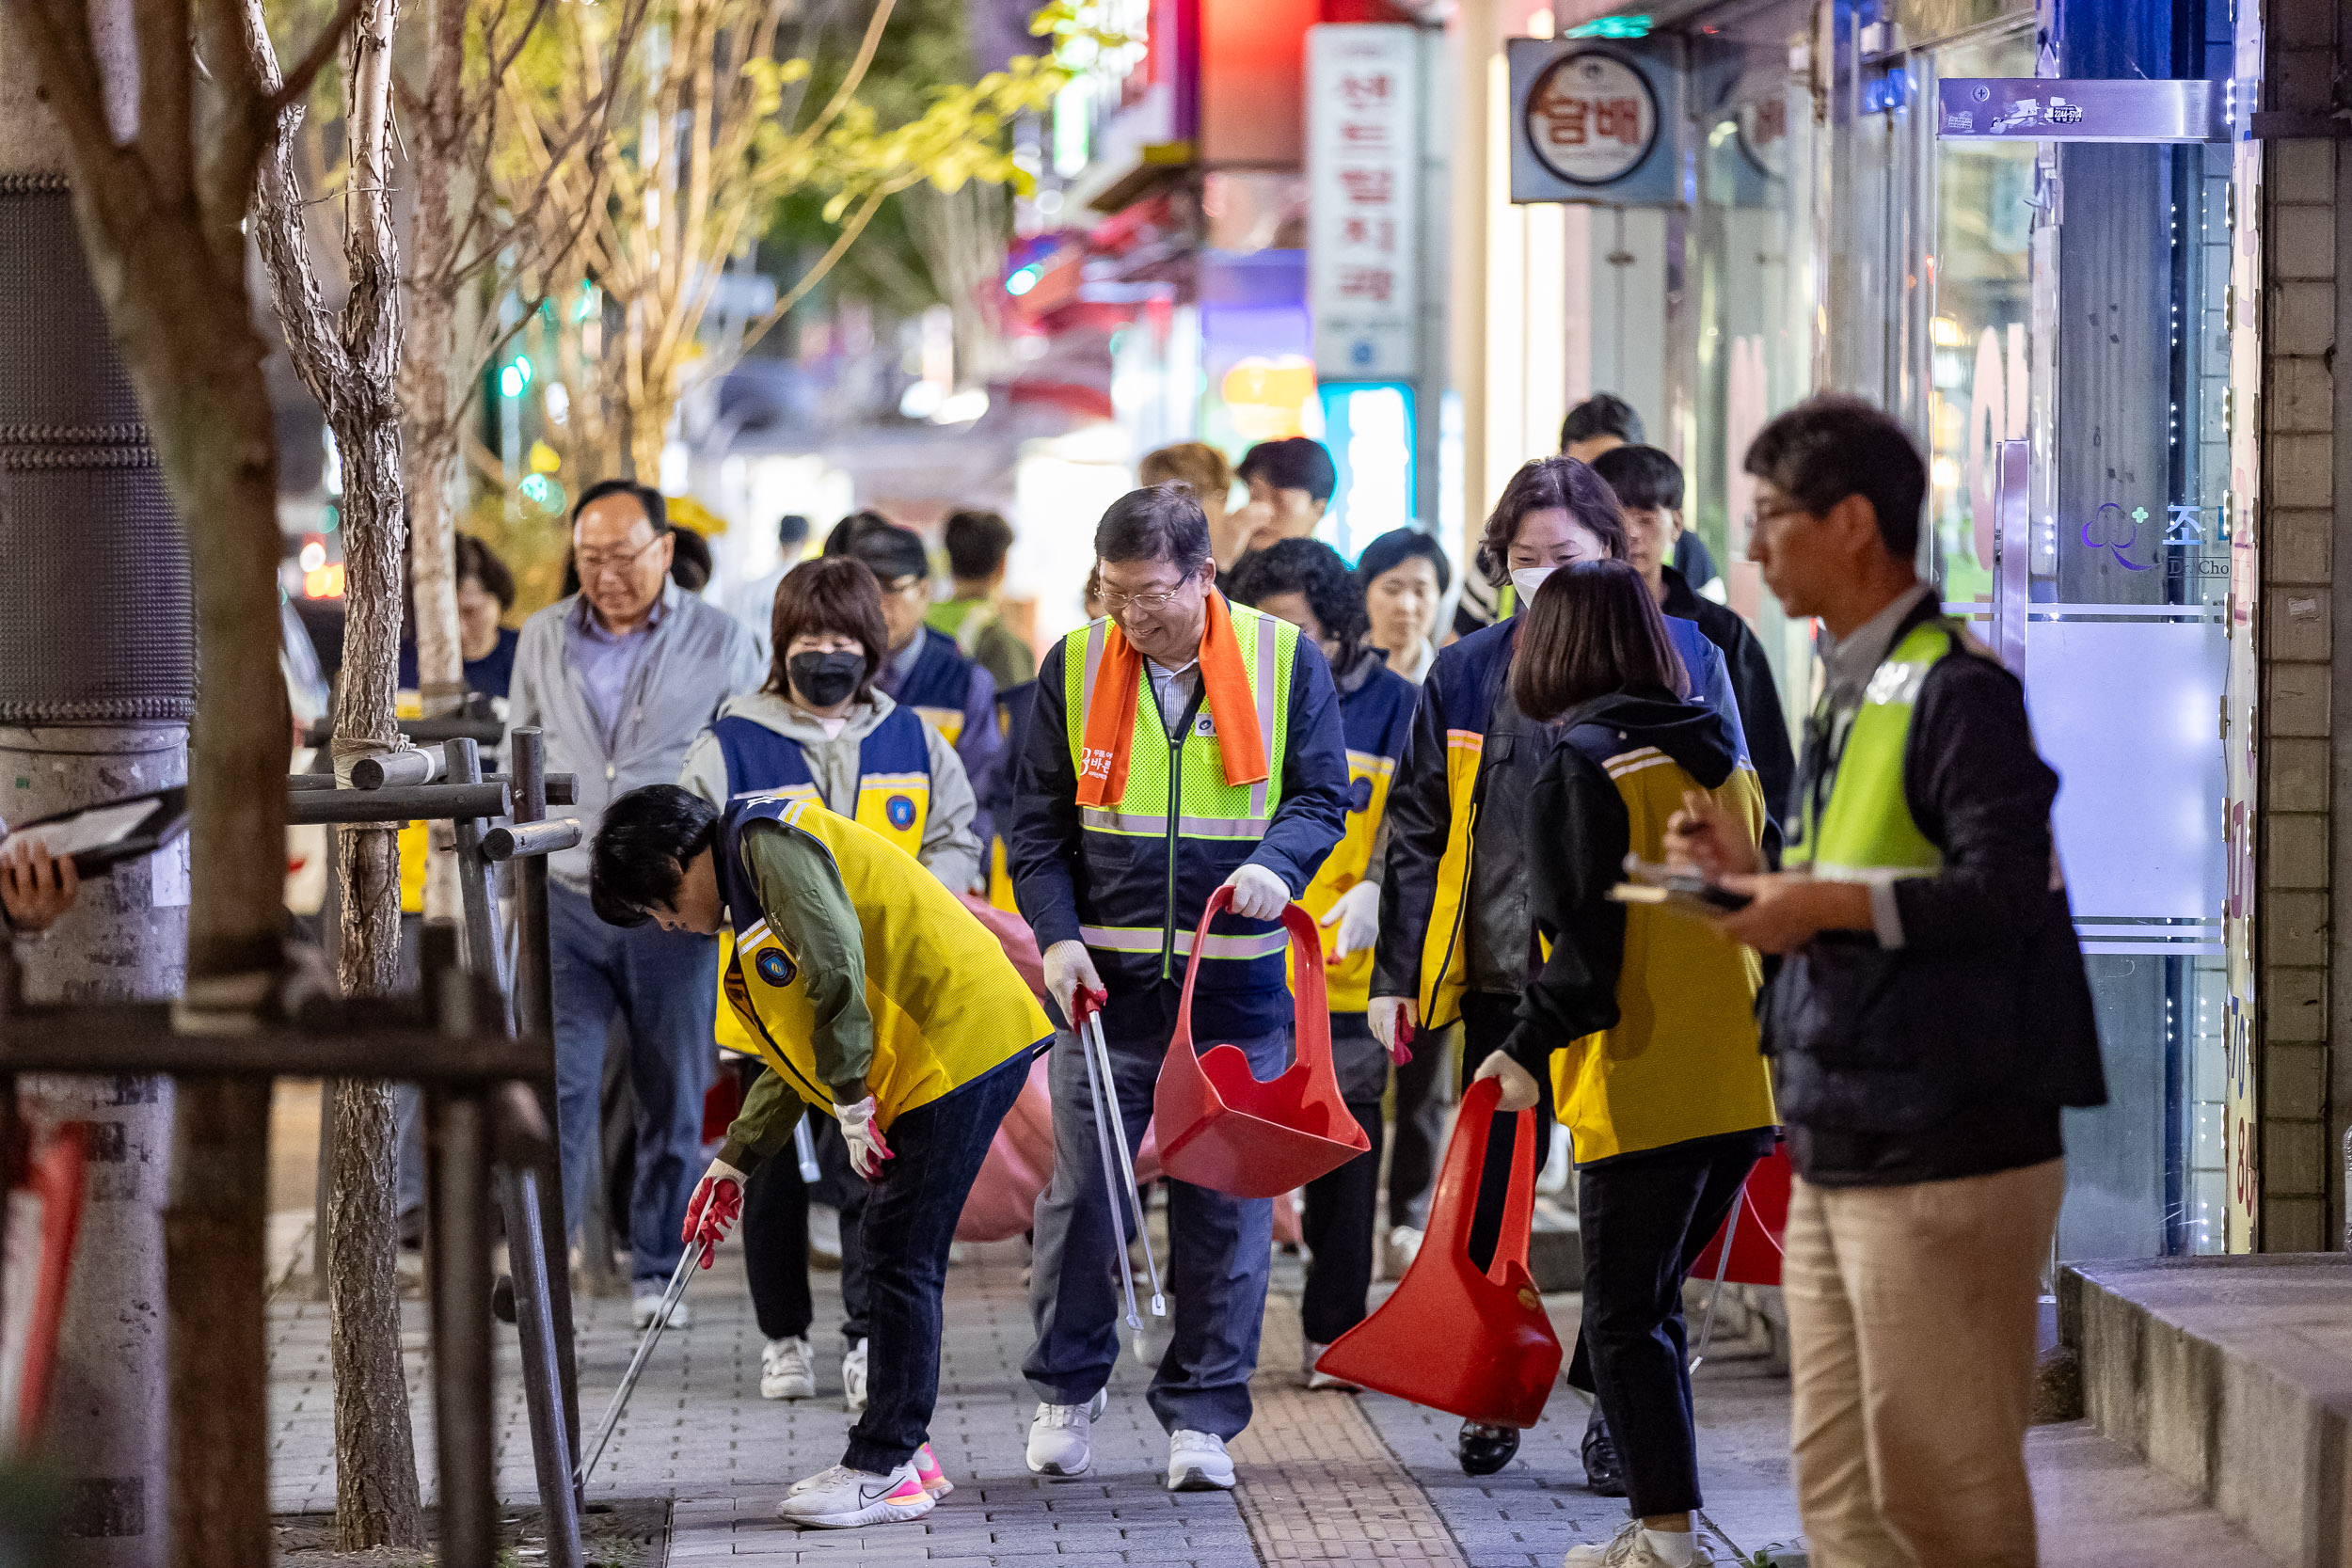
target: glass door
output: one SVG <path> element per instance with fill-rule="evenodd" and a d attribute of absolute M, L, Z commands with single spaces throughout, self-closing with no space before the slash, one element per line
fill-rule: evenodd
<path fill-rule="evenodd" d="M 2219 733 L 2228 562 L 2222 503 L 2228 466 L 2219 399 L 2229 361 L 2219 293 L 2226 280 L 2228 147 L 2001 142 L 1950 138 L 1932 146 L 1932 232 L 1919 261 L 1931 283 L 1925 420 L 1933 474 L 1926 553 L 1954 613 L 1970 617 L 2021 671 L 2039 747 L 2062 779 L 2054 825 L 2097 1008 L 2110 1103 L 2068 1117 L 2069 1190 L 2058 1238 L 2060 1258 L 2137 1257 L 2220 1249 L 2223 1238 L 2223 761 Z M 2032 35 L 2013 29 L 1947 45 L 1919 62 L 1916 87 L 1931 99 L 1937 78 L 2036 75 Z M 2002 443 L 2029 443 L 2030 489 L 2003 514 Z"/>

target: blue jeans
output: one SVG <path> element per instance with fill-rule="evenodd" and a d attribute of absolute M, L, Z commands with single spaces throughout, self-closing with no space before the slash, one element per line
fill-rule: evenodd
<path fill-rule="evenodd" d="M 1077 1037 L 1065 1032 L 1056 1037 L 1049 1071 L 1056 1139 L 1056 1171 L 1036 1205 L 1031 1304 L 1035 1338 L 1023 1370 L 1041 1402 L 1083 1405 L 1105 1386 L 1117 1357 L 1123 1300 L 1115 1270 L 1125 1266 L 1104 1181 L 1084 1059 Z M 1236 1197 L 1170 1180 L 1168 1286 L 1174 1336 L 1150 1386 L 1148 1401 L 1166 1431 L 1195 1430 L 1230 1439 L 1247 1428 L 1253 1408 L 1248 1384 L 1255 1369 L 1270 1269 L 1271 1201 Z M 1113 997 L 1104 1030 L 1131 1155 L 1152 1117 L 1154 1085 L 1174 1025 L 1178 990 L 1166 984 L 1144 993 Z M 1288 1027 L 1237 1041 L 1260 1080 L 1274 1076 L 1290 1064 L 1292 1030 Z M 1198 1049 L 1222 1042 L 1196 1037 Z"/>
<path fill-rule="evenodd" d="M 717 940 L 644 926 L 622 929 L 598 921 L 586 895 L 550 882 L 549 915 L 559 1131 L 566 1222 L 576 1228 L 586 1212 L 590 1184 L 597 1173 L 602 1073 L 611 1020 L 617 1007 L 627 1022 L 629 1044 L 628 1070 L 636 1102 L 635 1178 L 628 1220 L 632 1276 L 640 1288 L 664 1285 L 683 1252 L 680 1229 L 691 1188 L 704 1170 L 702 1132 L 705 1099 L 715 1069 L 714 1017 L 718 956 Z"/>
<path fill-rule="evenodd" d="M 870 1323 L 867 1406 L 852 1429 L 841 1464 L 881 1475 L 907 1463 L 926 1438 L 938 1390 L 945 1274 L 957 1222 L 995 1132 L 1026 1083 L 1030 1055 L 1026 1050 L 937 1100 L 898 1117 L 884 1133 L 893 1156 L 868 1189 L 862 1223 Z"/>

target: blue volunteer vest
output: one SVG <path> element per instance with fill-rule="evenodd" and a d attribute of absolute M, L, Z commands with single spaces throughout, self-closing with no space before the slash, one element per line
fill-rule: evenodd
<path fill-rule="evenodd" d="M 930 795 L 930 756 L 922 721 L 909 705 L 897 706 L 860 742 L 859 792 L 852 818 L 919 859 Z M 741 716 L 729 716 L 712 726 L 727 772 L 727 789 L 731 801 L 756 796 L 814 800 L 823 805 L 800 743 Z"/>
<path fill-rule="evenodd" d="M 953 640 L 926 626 L 919 634 L 923 640 L 922 651 L 894 697 L 899 705 L 915 711 L 953 747 L 961 742 L 976 664 L 959 653 Z"/>

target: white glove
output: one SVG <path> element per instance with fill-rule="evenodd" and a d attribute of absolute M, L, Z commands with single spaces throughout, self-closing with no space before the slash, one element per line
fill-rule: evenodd
<path fill-rule="evenodd" d="M 834 1109 L 840 1130 L 848 1147 L 851 1167 L 863 1179 L 871 1181 L 880 1177 L 882 1163 L 895 1157 L 874 1121 L 876 1103 L 871 1094 L 853 1104 L 836 1104 Z"/>
<path fill-rule="evenodd" d="M 1080 1014 L 1073 1008 L 1075 998 L 1080 991 L 1088 994 L 1091 1007 L 1100 1008 L 1107 994 L 1087 947 L 1080 940 L 1067 939 L 1047 946 L 1041 958 L 1046 990 L 1074 1032 L 1080 1025 Z"/>
<path fill-rule="evenodd" d="M 1380 897 L 1379 884 L 1360 881 L 1343 894 L 1319 923 L 1326 927 L 1337 927 L 1332 956 L 1340 959 L 1372 947 L 1377 936 Z"/>
<path fill-rule="evenodd" d="M 1493 1078 L 1501 1083 L 1501 1094 L 1497 1107 L 1500 1112 L 1512 1113 L 1531 1109 L 1538 1103 L 1541 1093 L 1539 1083 L 1517 1060 L 1498 1049 L 1489 1053 L 1473 1074 L 1473 1082 Z"/>
<path fill-rule="evenodd" d="M 1234 913 L 1246 918 L 1260 920 L 1277 920 L 1290 901 L 1290 891 L 1280 877 L 1256 863 L 1245 863 L 1223 884 L 1234 890 L 1231 907 Z"/>
<path fill-rule="evenodd" d="M 1402 1065 L 1411 1060 L 1410 1046 L 1418 1028 L 1417 1003 L 1413 998 L 1375 996 L 1370 998 L 1367 1010 L 1368 1024 L 1375 1037 L 1389 1052 L 1394 1064 Z"/>

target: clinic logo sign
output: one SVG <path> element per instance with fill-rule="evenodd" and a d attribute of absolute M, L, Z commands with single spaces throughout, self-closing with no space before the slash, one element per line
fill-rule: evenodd
<path fill-rule="evenodd" d="M 1517 38 L 1503 40 L 1509 90 L 1509 192 L 1513 203 L 1589 203 L 1621 207 L 1680 207 L 1684 197 L 1678 128 L 1688 123 L 1682 40 L 1654 36 L 1633 40 Z M 1756 134 L 1770 138 L 1774 128 L 1759 121 Z M 1777 139 L 1786 143 L 1785 119 Z"/>
<path fill-rule="evenodd" d="M 1524 127 L 1528 143 L 1545 170 L 1573 186 L 1591 188 L 1612 185 L 1638 168 L 1659 140 L 1661 119 L 1658 100 L 1647 79 L 1626 59 L 1612 51 L 1583 49 L 1563 55 L 1541 72 L 1526 101 Z"/>

